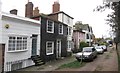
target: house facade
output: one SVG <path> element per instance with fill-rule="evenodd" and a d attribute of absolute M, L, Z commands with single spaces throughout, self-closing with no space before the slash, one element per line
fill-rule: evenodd
<path fill-rule="evenodd" d="M 83 30 L 84 33 L 85 31 L 85 42 L 89 44 L 89 46 L 92 46 L 93 42 L 93 32 L 92 27 L 87 24 L 85 24 L 85 26 Z"/>
<path fill-rule="evenodd" d="M 0 24 L 1 22 L 0 29 L 3 31 L 0 31 L 0 36 L 1 34 L 0 39 L 1 39 L 0 42 L 1 43 L 0 46 L 0 50 L 2 50 L 2 71 L 11 71 L 23 68 L 34 65 L 35 63 L 32 61 L 31 56 L 35 55 L 39 55 L 40 53 L 40 25 L 39 21 L 34 20 L 27 18 L 21 17 L 13 14 L 3 13 L 2 12 L 1 17 Z"/>
<path fill-rule="evenodd" d="M 85 42 L 85 32 L 84 32 L 77 30 L 73 30 L 73 35 L 74 47 L 75 49 L 79 49 L 80 47 L 80 42 Z"/>
<path fill-rule="evenodd" d="M 39 19 L 39 20 L 41 24 L 41 44 L 40 57 L 46 62 L 51 60 L 58 59 L 62 57 L 66 57 L 67 55 L 67 25 L 65 25 L 65 24 L 58 21 L 52 19 L 47 16 L 43 15 L 39 15 L 41 16 L 33 17 L 33 19 Z"/>
<path fill-rule="evenodd" d="M 74 18 L 62 11 L 60 11 L 60 5 L 58 0 L 56 1 L 55 1 L 53 5 L 53 9 L 51 14 L 48 14 L 48 16 L 52 19 L 59 21 L 67 25 L 67 51 L 68 53 L 72 51 L 71 50 L 73 47 L 72 34 L 73 36 L 73 20 Z"/>
<path fill-rule="evenodd" d="M 62 11 L 58 11 L 60 10 L 60 5 L 58 1 L 55 1 L 53 5 L 53 13 L 49 14 L 45 14 L 47 15 L 41 13 L 41 14 L 37 16 L 33 16 L 32 19 L 39 20 L 41 25 L 41 51 L 40 49 L 41 54 L 40 55 L 42 59 L 46 62 L 54 59 L 59 59 L 59 58 L 68 56 L 68 52 L 71 52 L 72 44 L 72 36 L 73 30 L 72 32 L 73 23 L 72 25 L 73 21 L 73 18 L 67 14 Z"/>
<path fill-rule="evenodd" d="M 70 52 L 71 52 L 72 47 L 73 49 L 73 43 L 72 45 L 73 40 L 72 42 L 73 29 L 73 18 L 67 14 L 62 11 L 58 11 L 60 12 L 56 12 L 48 15 L 50 18 L 57 20 L 67 25 L 67 51 Z M 56 19 L 56 18 L 57 18 L 58 19 Z"/>

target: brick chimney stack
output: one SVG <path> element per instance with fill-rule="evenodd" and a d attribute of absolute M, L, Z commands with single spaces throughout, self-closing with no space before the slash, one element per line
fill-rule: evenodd
<path fill-rule="evenodd" d="M 34 7 L 33 3 L 28 1 L 27 5 L 26 3 L 25 13 L 25 17 L 28 17 L 29 18 L 33 16 L 33 5 Z"/>
<path fill-rule="evenodd" d="M 12 9 L 11 11 L 10 9 L 10 14 L 14 14 L 17 15 L 17 10 L 16 9 Z"/>
<path fill-rule="evenodd" d="M 39 16 L 40 15 L 38 7 L 35 7 L 35 10 L 33 12 L 33 16 Z"/>
<path fill-rule="evenodd" d="M 60 11 L 60 5 L 58 0 L 54 2 L 53 7 L 53 13 Z"/>

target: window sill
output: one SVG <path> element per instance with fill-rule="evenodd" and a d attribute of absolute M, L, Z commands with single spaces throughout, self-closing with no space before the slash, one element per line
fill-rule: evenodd
<path fill-rule="evenodd" d="M 52 31 L 47 31 L 47 33 L 55 33 Z"/>
<path fill-rule="evenodd" d="M 45 55 L 52 55 L 54 53 L 48 53 Z"/>
<path fill-rule="evenodd" d="M 63 35 L 63 33 L 59 33 L 59 35 Z"/>
<path fill-rule="evenodd" d="M 27 49 L 25 50 L 20 50 L 10 51 L 6 51 L 10 53 L 15 52 L 24 52 L 29 50 Z"/>

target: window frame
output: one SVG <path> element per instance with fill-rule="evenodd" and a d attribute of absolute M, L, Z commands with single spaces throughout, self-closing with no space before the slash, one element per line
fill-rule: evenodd
<path fill-rule="evenodd" d="M 68 27 L 68 29 L 67 32 L 68 30 L 68 35 L 72 35 L 72 27 Z"/>
<path fill-rule="evenodd" d="M 7 45 L 9 46 L 7 47 L 7 52 L 19 52 L 19 51 L 27 51 L 28 50 L 28 36 L 8 36 L 8 44 Z M 12 38 L 16 38 L 14 39 L 14 43 L 13 43 L 13 39 L 10 39 L 10 37 Z M 20 40 L 20 39 L 18 39 L 20 37 L 20 38 L 23 38 Z M 14 49 L 13 49 L 13 44 L 14 44 Z M 10 41 L 12 42 L 11 44 Z M 25 40 L 24 38 L 26 38 Z M 18 42 L 19 42 L 19 43 Z M 12 47 L 12 48 L 11 47 Z M 10 49 L 11 48 L 11 49 Z"/>
<path fill-rule="evenodd" d="M 54 54 L 54 41 L 47 41 L 46 44 L 46 55 L 49 55 Z M 52 43 L 52 46 L 51 49 L 52 47 L 51 51 L 53 52 L 49 53 L 47 51 L 48 47 L 48 43 Z"/>
<path fill-rule="evenodd" d="M 61 34 L 63 34 L 63 25 L 61 24 L 60 23 L 59 26 L 59 34 Z M 61 29 L 61 32 L 62 33 L 60 33 L 60 29 Z M 61 26 L 61 28 L 60 28 L 60 24 Z"/>
<path fill-rule="evenodd" d="M 54 33 L 54 21 L 48 20 L 47 21 L 47 27 L 46 31 L 49 33 Z M 48 24 L 49 21 L 52 22 L 52 29 L 51 30 L 53 31 L 49 31 L 48 28 L 49 27 Z"/>
<path fill-rule="evenodd" d="M 90 39 L 88 32 L 86 35 L 86 39 Z"/>

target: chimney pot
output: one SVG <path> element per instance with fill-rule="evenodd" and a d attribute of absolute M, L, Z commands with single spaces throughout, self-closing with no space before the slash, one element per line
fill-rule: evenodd
<path fill-rule="evenodd" d="M 39 16 L 40 14 L 39 15 L 39 11 L 38 7 L 35 7 L 35 10 L 33 12 L 33 16 Z"/>
<path fill-rule="evenodd" d="M 29 17 L 29 18 L 33 16 L 33 3 L 32 2 L 28 2 L 26 5 L 25 12 L 25 17 Z"/>
<path fill-rule="evenodd" d="M 55 1 L 53 5 L 53 13 L 60 11 L 60 5 L 58 1 Z"/>
<path fill-rule="evenodd" d="M 11 11 L 10 9 L 10 14 L 14 14 L 17 15 L 17 11 L 19 10 L 13 9 Z"/>

